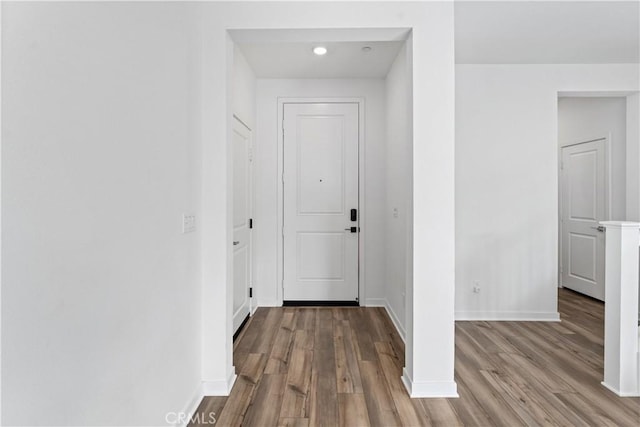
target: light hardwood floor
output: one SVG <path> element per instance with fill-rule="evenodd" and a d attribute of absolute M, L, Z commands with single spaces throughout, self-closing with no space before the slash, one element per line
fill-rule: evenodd
<path fill-rule="evenodd" d="M 519 426 L 523 425 L 596 426 L 640 426 L 640 398 L 619 398 L 601 385 L 603 366 L 603 304 L 567 290 L 559 290 L 560 323 L 526 322 L 456 322 L 456 378 L 460 399 L 409 399 L 400 379 L 405 347 L 382 308 L 259 308 L 234 345 L 234 363 L 239 374 L 230 396 L 205 398 L 198 409 L 204 420 L 211 411 L 216 413 L 216 426 L 422 426 Z"/>

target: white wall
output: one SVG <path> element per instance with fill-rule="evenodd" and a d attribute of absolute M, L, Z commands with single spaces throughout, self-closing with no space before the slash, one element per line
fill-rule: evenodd
<path fill-rule="evenodd" d="M 240 49 L 234 45 L 232 90 L 233 102 L 233 114 L 237 116 L 243 123 L 253 130 L 255 129 L 255 112 L 256 104 L 255 100 L 256 78 L 254 73 Z"/>
<path fill-rule="evenodd" d="M 411 209 L 412 147 L 412 130 L 411 75 L 409 53 L 405 44 L 395 59 L 385 81 L 386 97 L 386 152 L 385 156 L 386 176 L 386 202 L 384 208 L 386 277 L 385 282 L 385 296 L 387 308 L 402 336 L 404 337 L 406 325 L 406 297 L 408 274 L 408 261 L 412 232 L 409 214 Z"/>
<path fill-rule="evenodd" d="M 640 93 L 631 94 L 626 97 L 626 221 L 640 221 Z M 638 314 L 640 319 L 640 294 L 639 296 Z"/>
<path fill-rule="evenodd" d="M 611 179 L 610 186 L 611 210 L 609 220 L 624 220 L 626 216 L 626 107 L 627 101 L 625 97 L 610 98 L 606 97 L 597 98 L 585 97 L 563 97 L 558 100 L 558 142 L 560 146 L 578 143 L 604 137 L 609 138 L 611 158 L 609 163 Z"/>
<path fill-rule="evenodd" d="M 2 311 L 1 307 L 2 295 L 1 297 L 2 289 L 2 231 L 2 163 L 2 138 L 0 134 L 0 425 L 2 425 L 2 364 L 2 341 L 1 337 L 2 325 Z M 2 40 L 4 32 L 2 28 L 3 16 L 2 12 L 3 8 L 3 4 L 0 4 L 0 63 L 2 62 L 2 47 L 3 43 Z M 1 63 L 0 65 L 0 130 L 3 129 L 2 122 L 3 118 L 2 109 L 2 71 Z"/>
<path fill-rule="evenodd" d="M 3 3 L 2 93 L 2 239 L 2 389 L 3 425 L 166 425 L 165 413 L 184 410 L 200 384 L 200 320 L 199 233 L 181 235 L 182 212 L 199 212 L 199 154 L 197 108 L 196 18 L 186 4 L 130 3 Z"/>
<path fill-rule="evenodd" d="M 257 101 L 257 122 L 255 152 L 255 207 L 254 250 L 255 258 L 254 285 L 259 306 L 278 306 L 277 257 L 277 239 L 279 234 L 277 213 L 278 165 L 278 97 L 299 98 L 365 98 L 365 119 L 364 127 L 365 141 L 365 205 L 361 210 L 361 236 L 364 240 L 366 256 L 363 279 L 366 287 L 366 305 L 384 305 L 385 255 L 383 218 L 384 214 L 385 178 L 385 134 L 384 79 L 258 79 L 256 95 Z"/>
<path fill-rule="evenodd" d="M 626 113 L 626 172 L 627 176 L 626 183 L 626 219 L 629 221 L 640 221 L 640 118 L 640 94 L 636 93 L 631 95 L 627 96 Z"/>
<path fill-rule="evenodd" d="M 558 92 L 611 91 L 638 91 L 638 65 L 457 65 L 456 70 L 456 313 L 457 319 L 557 319 L 558 220 L 558 148 L 557 103 Z M 474 295 L 472 289 L 474 281 L 479 281 L 481 292 Z"/>

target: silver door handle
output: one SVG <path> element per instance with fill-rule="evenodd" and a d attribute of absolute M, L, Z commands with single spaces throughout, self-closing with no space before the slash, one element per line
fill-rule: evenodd
<path fill-rule="evenodd" d="M 599 226 L 595 227 L 590 227 L 593 229 L 597 230 L 599 232 L 605 232 L 605 227 L 603 226 Z"/>
<path fill-rule="evenodd" d="M 235 246 L 239 244 L 241 242 L 239 241 L 233 241 L 233 245 Z"/>

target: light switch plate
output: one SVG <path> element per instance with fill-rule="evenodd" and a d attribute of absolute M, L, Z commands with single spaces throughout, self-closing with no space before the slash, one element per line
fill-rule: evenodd
<path fill-rule="evenodd" d="M 193 232 L 196 230 L 195 214 L 191 213 L 183 213 L 182 229 L 182 233 L 185 234 Z"/>

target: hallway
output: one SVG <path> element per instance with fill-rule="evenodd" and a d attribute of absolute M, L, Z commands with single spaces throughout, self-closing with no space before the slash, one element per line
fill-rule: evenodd
<path fill-rule="evenodd" d="M 234 359 L 238 378 L 229 397 L 210 397 L 203 400 L 197 412 L 203 421 L 214 411 L 218 426 L 309 426 L 316 425 L 335 426 L 397 425 L 414 426 L 439 425 L 443 426 L 591 425 L 637 426 L 640 419 L 640 398 L 619 398 L 600 385 L 603 367 L 603 304 L 562 288 L 559 292 L 559 306 L 562 322 L 456 322 L 456 378 L 460 399 L 409 399 L 400 378 L 403 365 L 404 345 L 383 308 L 259 308 L 234 344 Z"/>

